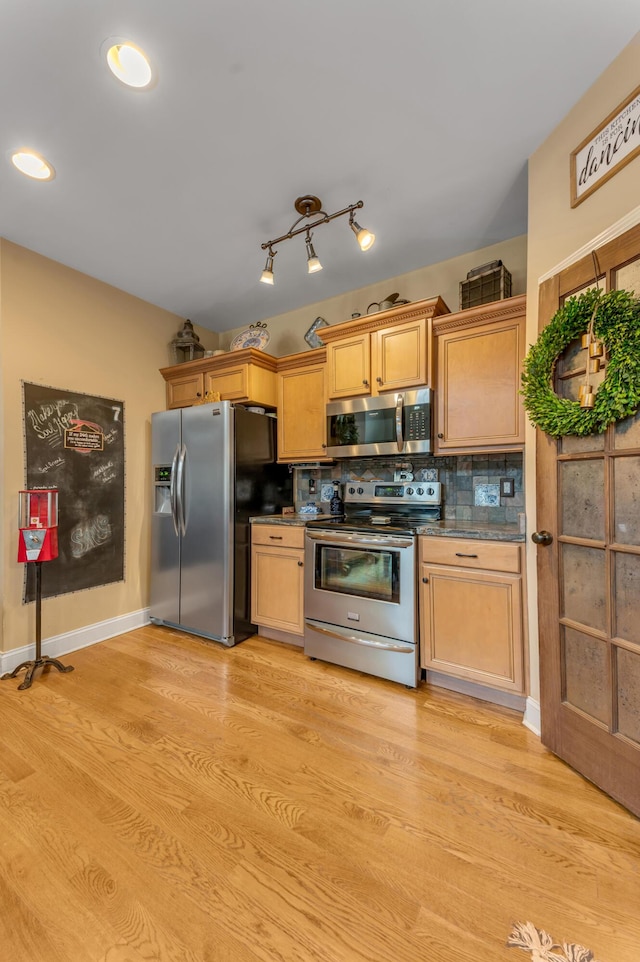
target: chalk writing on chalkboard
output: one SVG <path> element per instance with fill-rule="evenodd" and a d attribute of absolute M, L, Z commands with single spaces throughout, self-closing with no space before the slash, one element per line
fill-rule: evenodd
<path fill-rule="evenodd" d="M 113 399 L 75 393 L 47 386 L 23 382 L 26 488 L 56 487 L 59 492 L 59 557 L 42 565 L 42 597 L 49 597 L 122 581 L 124 573 L 124 403 Z M 35 589 L 32 566 L 25 565 L 24 602 L 35 600 Z"/>

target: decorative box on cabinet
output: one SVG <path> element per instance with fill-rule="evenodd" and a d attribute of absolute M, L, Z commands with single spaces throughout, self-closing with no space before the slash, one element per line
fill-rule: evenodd
<path fill-rule="evenodd" d="M 256 349 L 245 349 L 217 356 L 190 361 L 162 369 L 161 373 L 167 383 L 167 408 L 178 408 L 194 405 L 209 392 L 219 392 L 222 400 L 249 403 L 275 409 L 277 401 L 277 388 L 276 381 L 277 359 Z"/>
<path fill-rule="evenodd" d="M 331 399 L 346 397 L 376 395 L 390 391 L 430 385 L 432 381 L 431 338 L 433 317 L 448 313 L 448 309 L 440 297 L 411 303 L 323 329 L 321 337 L 327 346 L 327 397 Z"/>
<path fill-rule="evenodd" d="M 304 526 L 256 523 L 251 524 L 252 558 L 251 591 L 251 618 L 253 623 L 266 629 L 263 633 L 269 636 L 269 629 L 275 630 L 274 638 L 278 639 L 281 632 L 301 637 L 294 642 L 300 644 L 304 629 L 303 620 Z"/>
<path fill-rule="evenodd" d="M 278 358 L 277 386 L 278 398 L 278 460 L 282 462 L 313 461 L 326 459 L 326 421 L 325 408 L 326 348 L 315 350 Z"/>
<path fill-rule="evenodd" d="M 526 352 L 525 316 L 526 298 L 523 295 L 449 315 L 434 322 L 434 349 L 436 356 L 436 420 L 434 454 L 453 454 L 479 450 L 495 452 L 519 449 L 524 445 L 524 410 L 520 396 L 522 361 Z"/>
<path fill-rule="evenodd" d="M 420 610 L 421 666 L 427 670 L 427 681 L 441 677 L 467 681 L 491 690 L 519 695 L 524 693 L 522 544 L 516 543 L 422 536 L 420 540 Z"/>

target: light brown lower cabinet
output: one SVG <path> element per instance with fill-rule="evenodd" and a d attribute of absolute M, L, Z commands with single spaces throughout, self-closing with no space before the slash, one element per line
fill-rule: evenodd
<path fill-rule="evenodd" d="M 452 538 L 422 537 L 420 541 L 420 581 L 421 666 L 427 670 L 502 691 L 522 694 L 524 689 L 522 546 L 518 543 L 492 542 Z"/>
<path fill-rule="evenodd" d="M 262 627 L 301 636 L 303 631 L 304 526 L 253 523 L 251 527 L 252 532 L 251 617 L 253 623 Z"/>

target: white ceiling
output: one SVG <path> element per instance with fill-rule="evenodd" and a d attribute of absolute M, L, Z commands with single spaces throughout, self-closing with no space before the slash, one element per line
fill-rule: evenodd
<path fill-rule="evenodd" d="M 0 235 L 212 329 L 228 330 L 527 232 L 526 166 L 528 157 L 640 28 L 640 4 L 635 0 L 277 0 L 2 0 L 0 7 Z M 284 242 L 275 261 L 275 287 L 257 283 L 266 258 L 260 244 L 287 231 L 296 218 L 294 199 L 306 193 L 318 195 L 329 213 L 363 199 L 357 220 L 377 234 L 376 246 L 362 254 L 344 217 L 316 229 L 314 243 L 325 270 L 308 276 L 303 236 Z M 99 58 L 101 43 L 112 36 L 131 39 L 146 50 L 158 71 L 158 83 L 149 92 L 132 91 L 115 81 Z M 26 144 L 46 155 L 58 173 L 51 183 L 30 182 L 10 165 L 9 152 Z"/>

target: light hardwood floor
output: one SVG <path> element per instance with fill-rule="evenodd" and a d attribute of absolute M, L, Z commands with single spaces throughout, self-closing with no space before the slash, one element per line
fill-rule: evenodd
<path fill-rule="evenodd" d="M 640 957 L 640 822 L 547 752 L 517 713 L 423 685 L 416 691 L 305 658 L 301 650 L 255 637 L 230 650 L 166 629 L 149 626 L 65 657 L 74 673 L 38 675 L 31 690 L 18 692 L 15 680 L 0 683 L 0 958 L 9 962 L 489 962 L 530 962 L 530 955 L 505 944 L 514 922 L 530 920 L 559 940 L 589 946 L 598 962 L 637 962 Z"/>

